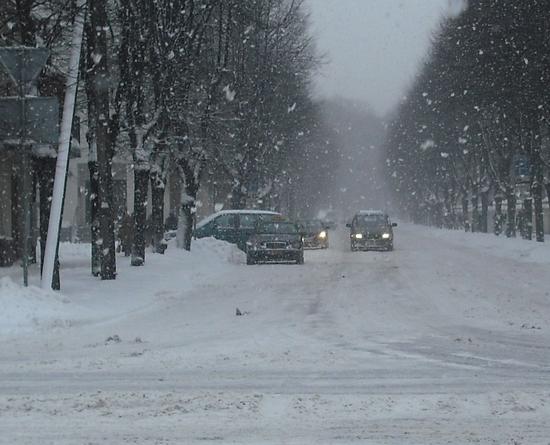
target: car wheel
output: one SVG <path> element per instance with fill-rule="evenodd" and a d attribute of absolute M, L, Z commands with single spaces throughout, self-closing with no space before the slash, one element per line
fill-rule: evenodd
<path fill-rule="evenodd" d="M 256 262 L 254 258 L 249 254 L 247 254 L 246 260 L 246 264 L 248 265 L 252 265 L 256 264 Z"/>
<path fill-rule="evenodd" d="M 389 251 L 393 251 L 394 249 L 393 244 L 390 244 L 387 249 Z"/>
<path fill-rule="evenodd" d="M 296 263 L 302 265 L 300 264 L 304 264 L 304 255 L 302 251 L 298 256 L 296 262 Z"/>

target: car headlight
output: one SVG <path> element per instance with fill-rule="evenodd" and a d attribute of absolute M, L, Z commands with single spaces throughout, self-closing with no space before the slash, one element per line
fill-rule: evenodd
<path fill-rule="evenodd" d="M 390 239 L 391 236 L 390 233 L 383 233 L 382 236 L 383 239 Z"/>
<path fill-rule="evenodd" d="M 356 233 L 355 235 L 354 233 L 354 237 L 357 239 L 362 239 L 363 237 L 364 236 L 360 233 Z"/>
<path fill-rule="evenodd" d="M 328 236 L 327 235 L 326 231 L 321 231 L 318 236 L 319 238 L 324 239 Z"/>

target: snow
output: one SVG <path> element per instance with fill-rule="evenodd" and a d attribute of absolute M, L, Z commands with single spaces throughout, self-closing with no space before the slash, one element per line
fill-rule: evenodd
<path fill-rule="evenodd" d="M 225 92 L 225 97 L 228 102 L 232 102 L 234 99 L 236 95 L 236 91 L 232 90 L 230 86 L 231 85 L 227 85 L 223 88 L 224 94 Z"/>
<path fill-rule="evenodd" d="M 384 215 L 384 212 L 380 210 L 372 209 L 369 209 L 365 210 L 361 210 L 356 214 L 368 216 L 380 215 Z"/>
<path fill-rule="evenodd" d="M 53 292 L 44 291 L 37 287 L 33 286 L 25 288 L 13 282 L 10 277 L 4 277 L 0 279 L 0 334 L 6 334 L 17 333 L 37 329 L 44 326 L 64 324 L 69 319 L 70 315 L 68 310 L 69 302 L 67 298 Z"/>
<path fill-rule="evenodd" d="M 246 265 L 241 251 L 214 238 L 195 241 L 191 253 L 175 249 L 171 241 L 165 255 L 147 254 L 145 267 L 130 267 L 128 258 L 118 257 L 118 279 L 110 282 L 97 280 L 89 275 L 89 245 L 62 244 L 62 294 L 19 287 L 20 267 L 0 269 L 0 325 L 0 427 L 3 443 L 32 444 L 123 443 L 360 444 L 547 444 L 550 433 L 550 346 L 549 246 L 545 244 L 399 224 L 394 252 L 349 252 L 347 232 L 330 232 L 331 249 L 306 252 L 306 265 Z"/>

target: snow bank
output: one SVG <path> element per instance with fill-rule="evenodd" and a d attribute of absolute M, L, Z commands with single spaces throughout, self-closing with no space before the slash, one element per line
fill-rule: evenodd
<path fill-rule="evenodd" d="M 246 262 L 246 254 L 237 247 L 236 245 L 210 237 L 193 240 L 191 248 L 191 252 L 188 253 L 190 257 L 194 257 L 195 261 L 205 261 L 209 263 L 215 261 L 220 263 L 243 264 Z M 176 244 L 171 242 L 170 249 L 177 250 Z"/>
<path fill-rule="evenodd" d="M 550 264 L 550 246 L 548 241 L 548 235 L 545 243 L 539 243 L 534 240 L 530 241 L 519 238 L 507 238 L 503 235 L 497 237 L 493 234 L 477 233 L 468 233 L 456 230 L 438 229 L 422 226 L 414 226 L 416 231 L 421 231 L 424 235 L 429 236 L 435 239 L 449 243 L 481 250 L 485 253 L 501 258 L 506 258 L 529 263 Z"/>
<path fill-rule="evenodd" d="M 60 245 L 60 259 L 63 261 L 80 260 L 84 258 L 89 260 L 91 253 L 91 243 L 81 243 L 61 242 Z"/>
<path fill-rule="evenodd" d="M 26 288 L 14 283 L 10 277 L 4 277 L 0 279 L 0 334 L 11 334 L 16 332 L 27 331 L 43 326 L 48 327 L 67 324 L 68 316 L 68 298 L 52 291 L 46 291 L 34 286 L 30 286 Z"/>
<path fill-rule="evenodd" d="M 72 326 L 77 322 L 95 322 L 112 318 L 145 307 L 157 304 L 158 283 L 162 283 L 163 291 L 178 292 L 188 292 L 219 276 L 232 275 L 233 267 L 246 263 L 246 255 L 234 245 L 211 237 L 193 241 L 191 253 L 177 248 L 174 241 L 170 241 L 166 255 L 147 254 L 146 267 L 140 268 L 131 267 L 128 258 L 118 255 L 117 262 L 118 278 L 114 281 L 102 282 L 89 274 L 90 244 L 61 243 L 60 247 L 62 287 L 63 294 L 52 291 L 45 291 L 36 286 L 39 282 L 38 267 L 31 270 L 31 283 L 35 285 L 26 288 L 19 285 L 21 268 L 16 265 L 1 271 L 4 276 L 0 276 L 0 335 L 14 335 L 35 330 Z M 109 304 L 105 304 L 107 296 Z"/>

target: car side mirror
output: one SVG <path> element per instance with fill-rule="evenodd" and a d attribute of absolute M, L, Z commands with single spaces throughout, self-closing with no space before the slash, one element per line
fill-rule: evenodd
<path fill-rule="evenodd" d="M 346 223 L 346 227 L 349 228 L 353 227 L 352 226 L 352 224 L 350 223 Z"/>
<path fill-rule="evenodd" d="M 396 223 L 392 223 L 392 227 L 396 227 L 399 225 Z"/>

